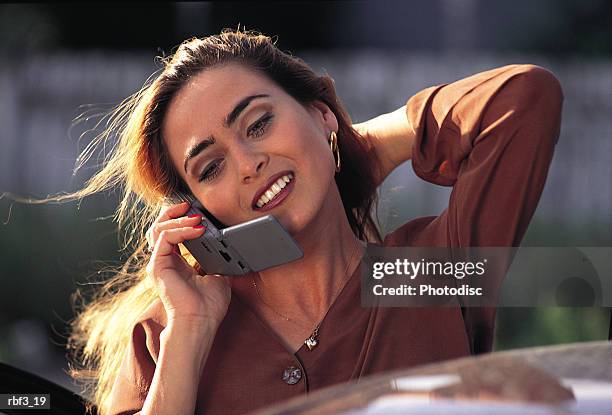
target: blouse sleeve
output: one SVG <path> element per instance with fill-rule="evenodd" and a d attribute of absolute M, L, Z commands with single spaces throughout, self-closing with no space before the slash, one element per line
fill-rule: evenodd
<path fill-rule="evenodd" d="M 518 246 L 526 230 L 542 192 L 555 145 L 559 136 L 563 95 L 560 83 L 550 71 L 536 65 L 523 64 L 506 66 L 479 73 L 456 82 L 424 89 L 409 99 L 406 106 L 407 116 L 414 131 L 415 139 L 412 154 L 412 166 L 417 175 L 428 182 L 453 187 L 448 206 L 439 216 L 412 236 L 414 244 L 422 245 L 464 247 L 475 246 Z"/>
<path fill-rule="evenodd" d="M 536 65 L 521 64 L 505 66 L 479 73 L 452 83 L 429 87 L 412 96 L 407 102 L 406 113 L 415 137 L 412 152 L 412 166 L 418 176 L 429 182 L 445 186 L 453 186 L 448 206 L 439 216 L 419 218 L 407 223 L 385 238 L 385 245 L 458 247 L 519 246 L 539 200 L 559 135 L 563 95 L 560 83 L 550 71 Z M 462 310 L 473 353 L 489 351 L 492 345 L 495 308 L 468 307 Z M 500 287 L 502 280 L 490 282 L 495 290 Z"/>
<path fill-rule="evenodd" d="M 115 415 L 124 415 L 133 414 L 141 410 L 145 400 L 152 381 L 160 348 L 159 337 L 164 327 L 158 317 L 160 304 L 154 302 L 133 327 L 129 344 L 123 357 L 119 373 L 115 379 L 107 405 L 108 414 Z"/>

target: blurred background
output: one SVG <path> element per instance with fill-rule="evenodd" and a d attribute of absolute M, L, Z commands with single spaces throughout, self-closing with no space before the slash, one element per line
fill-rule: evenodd
<path fill-rule="evenodd" d="M 97 158 L 73 175 L 76 156 L 99 131 L 94 122 L 125 97 L 138 90 L 149 75 L 160 67 L 154 57 L 169 54 L 185 38 L 218 33 L 222 28 L 242 26 L 278 37 L 278 47 L 301 57 L 317 71 L 330 73 L 355 123 L 402 106 L 410 96 L 428 86 L 450 82 L 481 71 L 512 63 L 533 63 L 550 69 L 561 81 L 565 96 L 562 130 L 544 194 L 522 245 L 531 246 L 612 246 L 612 3 L 604 0 L 543 0 L 539 1 L 431 0 L 427 1 L 237 2 L 123 4 L 5 4 L 0 6 L 0 191 L 36 198 L 77 190 L 96 169 Z M 129 253 L 119 251 L 119 235 L 112 217 L 118 197 L 113 192 L 62 205 L 27 206 L 0 199 L 0 360 L 41 375 L 76 391 L 66 371 L 65 342 L 68 321 L 72 318 L 71 294 L 105 265 L 119 265 Z M 610 310 L 590 308 L 507 308 L 499 310 L 495 350 L 608 338 Z M 447 205 L 450 189 L 431 185 L 414 176 L 409 163 L 398 168 L 380 188 L 379 220 L 385 234 L 413 217 L 439 214 Z M 90 121 L 73 122 L 81 113 L 93 116 Z"/>

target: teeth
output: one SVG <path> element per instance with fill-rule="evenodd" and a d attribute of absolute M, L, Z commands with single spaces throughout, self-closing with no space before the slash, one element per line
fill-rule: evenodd
<path fill-rule="evenodd" d="M 260 198 L 255 205 L 260 208 L 274 198 L 276 194 L 278 194 L 293 178 L 293 174 L 289 174 L 284 176 L 278 179 Z"/>

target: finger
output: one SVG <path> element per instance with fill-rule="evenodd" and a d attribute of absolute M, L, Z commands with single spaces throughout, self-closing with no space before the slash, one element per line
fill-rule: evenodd
<path fill-rule="evenodd" d="M 184 215 L 188 210 L 191 205 L 187 202 L 183 202 L 181 203 L 172 205 L 162 208 L 160 214 L 154 223 L 166 221 L 172 219 L 177 218 Z"/>
<path fill-rule="evenodd" d="M 162 231 L 172 229 L 184 227 L 192 227 L 202 223 L 202 215 L 195 214 L 192 215 L 181 217 L 177 219 L 171 219 L 164 222 L 156 223 L 152 225 L 146 235 L 149 246 L 154 247 L 159 236 Z"/>
<path fill-rule="evenodd" d="M 176 218 L 184 215 L 188 211 L 189 207 L 189 202 L 183 202 L 181 203 L 165 206 L 161 209 L 160 213 L 156 219 L 153 222 L 145 234 L 146 239 L 149 244 L 149 246 L 154 247 L 157 236 L 154 237 L 153 233 L 154 227 L 157 223 L 163 222 L 173 218 Z"/>
<path fill-rule="evenodd" d="M 205 229 L 203 226 L 197 226 L 195 227 L 185 227 L 166 230 L 161 232 L 155 246 L 153 253 L 154 256 L 161 257 L 173 254 L 176 245 L 185 241 L 197 238 L 203 234 Z"/>

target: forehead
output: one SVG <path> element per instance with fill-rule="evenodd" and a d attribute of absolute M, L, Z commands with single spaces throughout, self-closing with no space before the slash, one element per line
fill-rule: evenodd
<path fill-rule="evenodd" d="M 195 143 L 219 130 L 225 118 L 238 102 L 247 96 L 258 94 L 269 94 L 273 100 L 282 99 L 284 91 L 262 73 L 239 64 L 227 64 L 202 71 L 185 84 L 172 99 L 162 122 L 162 134 L 171 154 L 171 158 L 178 162 L 182 158 L 184 150 Z"/>
<path fill-rule="evenodd" d="M 218 121 L 229 112 L 238 101 L 248 95 L 264 93 L 278 93 L 280 88 L 261 73 L 238 64 L 230 64 L 205 70 L 198 74 L 181 88 L 170 103 L 164 122 L 168 129 L 172 130 L 175 126 L 196 115 L 200 118 L 205 114 Z"/>

